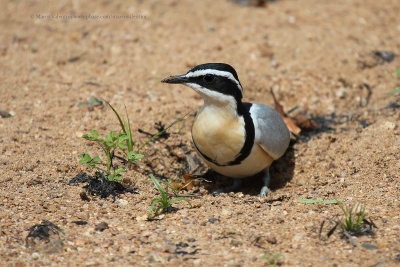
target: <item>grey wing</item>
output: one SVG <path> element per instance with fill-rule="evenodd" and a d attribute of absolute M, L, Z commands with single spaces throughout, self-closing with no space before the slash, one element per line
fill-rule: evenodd
<path fill-rule="evenodd" d="M 272 108 L 263 104 L 253 104 L 250 109 L 250 113 L 253 120 L 254 125 L 255 129 L 255 142 L 261 146 L 272 158 L 277 159 L 281 157 L 285 152 L 289 146 L 290 138 L 290 133 L 286 125 L 280 115 Z"/>

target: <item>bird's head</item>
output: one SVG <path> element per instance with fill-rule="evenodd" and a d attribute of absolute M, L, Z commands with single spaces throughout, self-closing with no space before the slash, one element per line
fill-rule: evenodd
<path fill-rule="evenodd" d="M 186 74 L 173 76 L 163 79 L 161 82 L 175 84 L 183 84 L 192 88 L 203 97 L 205 101 L 221 103 L 230 103 L 235 102 L 236 104 L 241 102 L 243 90 L 235 70 L 232 66 L 224 63 L 205 63 L 197 66 L 188 71 Z"/>

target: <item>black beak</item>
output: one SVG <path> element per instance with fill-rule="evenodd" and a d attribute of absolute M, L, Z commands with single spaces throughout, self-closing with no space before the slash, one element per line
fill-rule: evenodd
<path fill-rule="evenodd" d="M 160 82 L 166 83 L 175 84 L 181 84 L 189 82 L 188 78 L 187 78 L 184 73 L 183 75 L 171 76 L 164 79 Z"/>

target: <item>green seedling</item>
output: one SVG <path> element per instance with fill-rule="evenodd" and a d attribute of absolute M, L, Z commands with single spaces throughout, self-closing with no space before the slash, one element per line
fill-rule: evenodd
<path fill-rule="evenodd" d="M 95 142 L 99 144 L 103 150 L 106 156 L 106 172 L 108 180 L 113 181 L 122 179 L 121 173 L 126 172 L 126 168 L 115 168 L 112 162 L 114 155 L 116 149 L 126 149 L 125 141 L 128 137 L 123 133 L 119 133 L 117 134 L 113 131 L 108 133 L 105 138 L 100 138 L 97 130 L 92 130 L 90 134 L 85 134 L 81 137 L 87 140 Z M 100 156 L 93 157 L 87 153 L 83 153 L 78 156 L 82 159 L 78 162 L 81 164 L 85 164 L 90 167 L 98 168 L 98 164 L 100 164 Z"/>
<path fill-rule="evenodd" d="M 92 158 L 89 154 L 85 153 L 83 153 L 78 156 L 82 159 L 78 162 L 81 164 L 87 164 L 87 166 L 92 167 L 96 167 L 99 162 L 100 158 L 101 157 L 97 156 L 94 158 Z"/>
<path fill-rule="evenodd" d="M 158 215 L 161 213 L 166 211 L 171 208 L 173 203 L 179 201 L 186 201 L 189 205 L 191 208 L 191 204 L 189 200 L 183 197 L 178 197 L 170 198 L 168 191 L 173 188 L 168 182 L 160 180 L 158 180 L 151 174 L 150 173 L 150 177 L 157 189 L 160 194 L 160 196 L 161 197 L 152 199 L 150 206 L 149 212 L 148 213 L 148 217 L 150 218 L 152 213 L 154 213 L 154 217 Z M 160 182 L 164 184 L 165 188 L 161 186 Z"/>
<path fill-rule="evenodd" d="M 109 102 L 105 101 L 108 105 L 111 108 L 118 119 L 119 122 L 123 133 L 124 133 L 127 138 L 125 140 L 127 151 L 125 154 L 127 157 L 129 162 L 134 163 L 136 163 L 138 159 L 144 158 L 143 157 L 143 155 L 139 154 L 137 150 L 136 152 L 133 147 L 134 146 L 133 137 L 129 118 L 125 104 L 124 106 L 125 108 L 126 120 L 122 118 L 116 110 Z"/>
<path fill-rule="evenodd" d="M 353 206 L 344 205 L 340 204 L 340 207 L 344 213 L 344 217 L 342 221 L 338 221 L 334 227 L 329 232 L 332 234 L 336 227 L 339 225 L 341 232 L 342 236 L 346 237 L 355 247 L 358 247 L 358 242 L 351 236 L 355 236 L 365 234 L 369 234 L 373 233 L 372 230 L 373 227 L 377 228 L 377 227 L 372 220 L 366 220 L 367 213 L 365 209 L 365 205 L 358 203 Z"/>
<path fill-rule="evenodd" d="M 338 227 L 341 231 L 340 234 L 345 237 L 356 247 L 358 247 L 358 242 L 351 236 L 355 236 L 365 234 L 371 234 L 373 233 L 372 229 L 377 227 L 371 219 L 366 219 L 367 213 L 364 204 L 357 203 L 353 206 L 345 205 L 342 203 L 338 203 L 344 215 L 342 219 L 333 221 L 335 222 L 335 226 L 328 231 L 327 236 L 330 237 L 335 231 Z M 322 222 L 320 230 L 320 235 L 322 230 L 324 223 Z"/>
<path fill-rule="evenodd" d="M 400 93 L 400 87 L 397 88 L 389 92 L 391 94 L 395 94 Z"/>
<path fill-rule="evenodd" d="M 296 201 L 300 203 L 310 204 L 314 204 L 318 203 L 325 204 L 340 204 L 341 202 L 341 200 L 323 200 L 322 198 L 319 198 L 315 199 L 300 199 Z"/>
<path fill-rule="evenodd" d="M 339 226 L 341 236 L 347 238 L 349 242 L 353 244 L 356 248 L 359 246 L 357 242 L 353 237 L 364 234 L 373 234 L 373 227 L 378 228 L 371 219 L 366 219 L 367 213 L 364 204 L 358 203 L 352 206 L 348 205 L 344 205 L 342 202 L 338 202 L 339 205 L 343 213 L 343 217 L 338 220 L 329 220 L 332 221 L 336 224 L 327 232 L 328 239 L 336 230 Z M 321 224 L 319 233 L 321 238 L 321 233 L 325 222 L 324 220 Z"/>
<path fill-rule="evenodd" d="M 125 111 L 126 119 L 122 118 L 115 108 L 108 102 L 104 100 L 104 101 L 112 110 L 116 116 L 120 124 L 121 130 L 119 133 L 112 131 L 107 134 L 104 138 L 100 138 L 97 130 L 92 130 L 90 134 L 85 134 L 82 136 L 84 139 L 98 143 L 104 151 L 106 158 L 106 164 L 103 164 L 99 156 L 92 157 L 89 153 L 84 153 L 79 155 L 80 159 L 79 163 L 101 170 L 106 176 L 109 181 L 122 180 L 122 173 L 127 171 L 125 167 L 118 168 L 113 165 L 113 158 L 118 157 L 126 163 L 135 164 L 145 156 L 139 153 L 142 149 L 156 138 L 166 132 L 166 131 L 177 123 L 185 120 L 185 118 L 191 113 L 188 113 L 184 116 L 175 120 L 170 125 L 149 138 L 146 142 L 141 145 L 135 150 L 134 146 L 132 130 L 127 110 L 125 105 Z M 115 156 L 117 151 L 119 151 L 125 156 L 123 157 Z M 101 164 L 106 166 L 106 170 L 103 170 L 97 166 Z M 169 200 L 169 205 L 174 202 L 181 199 L 173 200 Z M 158 203 L 157 201 L 154 205 Z"/>
<path fill-rule="evenodd" d="M 344 221 L 340 222 L 340 226 L 342 230 L 350 233 L 351 234 L 355 234 L 360 233 L 363 223 L 364 225 L 366 215 L 365 206 L 365 205 L 358 203 L 352 207 L 347 205 L 344 205 L 340 204 L 340 208 L 341 208 L 344 214 Z"/>
<path fill-rule="evenodd" d="M 389 92 L 389 94 L 395 94 L 400 93 L 400 87 L 397 88 Z M 400 69 L 396 69 L 396 73 L 398 77 L 399 81 L 400 79 Z"/>
<path fill-rule="evenodd" d="M 276 267 L 278 263 L 278 259 L 282 257 L 282 256 L 283 255 L 278 253 L 273 255 L 270 253 L 266 253 L 268 254 L 262 254 L 261 257 L 265 259 L 267 259 L 268 263 L 272 267 Z"/>
<path fill-rule="evenodd" d="M 116 110 L 109 102 L 105 101 L 113 111 L 117 118 L 118 118 L 122 131 L 125 135 L 127 138 L 125 139 L 126 147 L 126 151 L 124 151 L 125 156 L 126 155 L 128 162 L 136 164 L 138 160 L 143 158 L 145 156 L 141 154 L 140 155 L 139 150 L 134 151 L 134 147 L 133 136 L 132 132 L 129 118 L 127 110 L 125 104 L 124 106 L 125 108 L 126 120 L 122 118 Z"/>
<path fill-rule="evenodd" d="M 103 102 L 99 99 L 95 97 L 91 96 L 88 100 L 89 101 L 79 103 L 78 106 L 78 108 L 87 107 L 103 106 Z"/>

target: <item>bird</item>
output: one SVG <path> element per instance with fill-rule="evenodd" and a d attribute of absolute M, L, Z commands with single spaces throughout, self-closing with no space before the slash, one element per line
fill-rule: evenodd
<path fill-rule="evenodd" d="M 194 67 L 185 74 L 166 77 L 161 82 L 171 84 L 180 84 L 190 87 L 203 98 L 204 104 L 197 113 L 192 126 L 192 138 L 195 149 L 199 155 L 212 170 L 226 177 L 234 179 L 232 185 L 217 190 L 213 193 L 233 192 L 240 189 L 243 179 L 262 173 L 263 185 L 260 192 L 260 196 L 265 197 L 269 195 L 270 174 L 269 169 L 273 161 L 283 156 L 289 145 L 290 139 L 290 132 L 280 115 L 272 108 L 264 104 L 243 102 L 243 89 L 238 77 L 237 73 L 233 67 L 225 63 L 206 63 Z"/>

